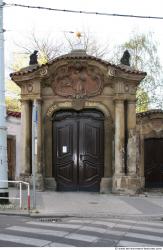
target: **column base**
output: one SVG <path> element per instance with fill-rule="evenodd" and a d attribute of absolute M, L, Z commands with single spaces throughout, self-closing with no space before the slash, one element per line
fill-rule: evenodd
<path fill-rule="evenodd" d="M 101 179 L 100 188 L 100 193 L 105 193 L 103 194 L 107 193 L 111 193 L 112 189 L 112 178 L 110 177 L 104 177 Z"/>
<path fill-rule="evenodd" d="M 23 181 L 31 183 L 30 182 L 30 174 L 25 173 L 21 173 L 19 177 L 16 178 L 17 181 Z"/>
<path fill-rule="evenodd" d="M 44 180 L 42 175 L 40 174 L 36 174 L 35 177 L 35 185 L 36 191 L 44 191 Z M 29 180 L 31 188 L 33 188 L 33 179 L 32 174 L 29 178 Z"/>
<path fill-rule="evenodd" d="M 56 183 L 55 178 L 51 177 L 47 177 L 46 179 L 45 177 L 45 188 L 52 191 L 56 191 Z"/>
<path fill-rule="evenodd" d="M 134 176 L 119 176 L 115 175 L 113 178 L 113 186 L 112 191 L 113 193 L 126 194 L 135 194 L 140 192 L 144 185 L 144 183 L 142 177 Z"/>
<path fill-rule="evenodd" d="M 42 174 L 36 174 L 36 190 L 39 191 L 44 191 L 44 180 Z"/>
<path fill-rule="evenodd" d="M 44 180 L 42 175 L 40 174 L 36 174 L 35 178 L 36 188 L 37 191 L 44 191 Z M 26 174 L 20 174 L 19 178 L 16 180 L 24 181 L 30 183 L 31 188 L 33 186 L 33 182 L 32 175 Z M 22 187 L 25 188 L 24 184 Z"/>

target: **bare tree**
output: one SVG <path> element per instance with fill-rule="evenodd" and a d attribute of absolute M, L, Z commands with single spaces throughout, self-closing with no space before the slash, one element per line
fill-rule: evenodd
<path fill-rule="evenodd" d="M 52 39 L 50 35 L 45 36 L 44 38 L 40 38 L 35 32 L 31 32 L 27 39 L 27 43 L 22 45 L 18 44 L 19 48 L 23 50 L 25 54 L 30 54 L 35 50 L 39 50 L 39 63 L 41 64 L 45 63 L 50 60 L 52 60 L 58 56 L 67 53 L 76 48 L 77 43 L 80 44 L 81 48 L 86 50 L 87 53 L 96 57 L 100 58 L 105 59 L 113 63 L 120 64 L 120 59 L 125 49 L 129 50 L 131 54 L 131 65 L 134 69 L 138 69 L 147 72 L 147 76 L 143 82 L 141 83 L 139 91 L 137 92 L 138 104 L 143 105 L 146 110 L 148 107 L 148 103 L 152 103 L 152 107 L 161 107 L 163 101 L 161 95 L 159 97 L 160 89 L 162 92 L 163 86 L 161 76 L 162 70 L 157 53 L 157 43 L 155 42 L 151 33 L 145 34 L 133 33 L 128 41 L 121 45 L 114 47 L 100 42 L 96 39 L 95 35 L 89 31 L 78 32 L 76 33 L 71 31 L 69 32 L 64 32 L 62 42 Z"/>
<path fill-rule="evenodd" d="M 42 38 L 38 37 L 34 31 L 32 31 L 28 36 L 25 44 L 17 43 L 15 43 L 20 50 L 21 48 L 22 53 L 26 54 L 30 55 L 29 54 L 33 53 L 34 50 L 38 50 L 39 51 L 39 55 L 38 60 L 40 64 L 43 64 L 53 59 L 62 54 L 63 48 L 64 47 L 62 42 L 58 42 L 57 40 L 51 39 L 53 38 L 49 35 L 46 36 Z"/>
<path fill-rule="evenodd" d="M 111 50 L 109 44 L 104 44 L 98 41 L 98 40 L 88 29 L 87 31 L 79 32 L 64 32 L 65 41 L 65 45 L 68 50 L 72 50 L 76 48 L 76 44 L 79 43 L 80 43 L 81 48 L 85 50 L 88 54 L 99 58 L 104 58 L 102 59 L 108 58 Z"/>

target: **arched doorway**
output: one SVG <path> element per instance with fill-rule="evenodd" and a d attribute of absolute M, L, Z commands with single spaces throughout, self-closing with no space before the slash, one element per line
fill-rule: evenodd
<path fill-rule="evenodd" d="M 84 110 L 78 111 L 71 110 L 67 111 L 57 111 L 53 117 L 53 175 L 56 179 L 58 191 L 92 191 L 96 192 L 100 190 L 100 182 L 103 175 L 104 169 L 104 116 L 101 111 L 91 110 Z"/>
<path fill-rule="evenodd" d="M 145 187 L 148 188 L 163 188 L 163 138 L 148 138 L 150 139 L 145 139 L 144 144 L 144 165 L 145 183 Z"/>

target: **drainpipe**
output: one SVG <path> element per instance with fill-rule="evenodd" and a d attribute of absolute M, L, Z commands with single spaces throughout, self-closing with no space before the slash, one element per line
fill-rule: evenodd
<path fill-rule="evenodd" d="M 4 39 L 3 20 L 3 11 L 4 3 L 0 0 L 0 197 L 3 197 L 7 199 L 0 199 L 0 202 L 7 203 L 8 203 L 8 177 L 8 171 L 7 152 L 7 136 L 6 119 L 6 115 L 5 96 L 5 90 L 4 71 Z M 1 180 L 5 181 L 6 182 L 1 182 Z"/>

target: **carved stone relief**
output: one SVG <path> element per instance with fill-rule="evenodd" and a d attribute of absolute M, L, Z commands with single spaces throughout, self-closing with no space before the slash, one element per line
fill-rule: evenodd
<path fill-rule="evenodd" d="M 39 95 L 40 97 L 40 83 L 36 81 L 34 82 L 29 82 L 22 84 L 21 89 L 21 95 L 26 96 L 30 96 L 28 97 L 36 95 L 38 96 Z"/>
<path fill-rule="evenodd" d="M 33 92 L 33 84 L 32 83 L 28 83 L 26 87 L 27 87 L 27 92 L 29 93 Z"/>
<path fill-rule="evenodd" d="M 101 93 L 103 88 L 103 77 L 100 71 L 97 67 L 88 65 L 84 65 L 78 62 L 78 63 L 71 65 L 61 66 L 57 71 L 54 77 L 52 85 L 53 90 L 56 95 L 64 97 L 69 97 L 77 99 L 95 96 Z"/>

